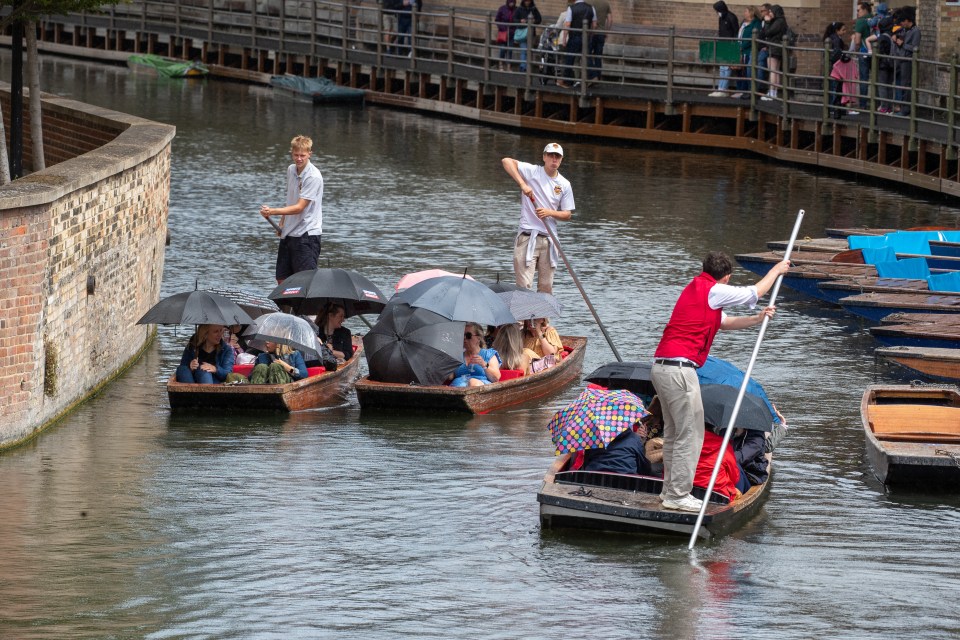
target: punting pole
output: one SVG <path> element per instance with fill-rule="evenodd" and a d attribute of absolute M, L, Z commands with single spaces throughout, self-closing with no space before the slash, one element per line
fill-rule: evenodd
<path fill-rule="evenodd" d="M 689 551 L 694 549 L 699 531 L 708 505 L 710 496 L 715 484 L 726 448 L 730 440 L 754 365 L 769 322 L 769 317 L 764 316 L 745 374 L 741 383 L 736 401 L 728 423 L 725 430 L 723 440 L 716 460 L 699 514 L 688 545 Z M 786 249 L 783 259 L 788 261 L 792 252 L 805 212 L 802 208 L 798 213 L 793 231 Z M 773 286 L 768 306 L 774 306 L 783 277 L 781 274 L 776 280 Z"/>
<path fill-rule="evenodd" d="M 265 217 L 264 219 L 273 227 L 276 232 L 278 236 L 281 235 L 281 229 L 279 225 L 273 220 L 269 217 Z"/>
<path fill-rule="evenodd" d="M 618 362 L 623 362 L 622 358 L 588 297 L 571 264 L 567 258 L 555 235 L 545 220 L 543 224 L 546 229 L 550 239 L 567 268 L 572 278 L 605 338 Z M 537 203 L 532 193 L 529 198 L 533 203 L 534 207 L 537 208 Z"/>

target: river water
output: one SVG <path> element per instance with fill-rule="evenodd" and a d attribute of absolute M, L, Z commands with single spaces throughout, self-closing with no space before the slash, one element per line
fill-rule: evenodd
<path fill-rule="evenodd" d="M 904 378 L 872 356 L 875 344 L 860 322 L 784 291 L 754 373 L 792 424 L 775 460 L 775 486 L 763 510 L 740 531 L 687 552 L 686 540 L 540 531 L 535 494 L 553 453 L 545 425 L 553 413 L 578 395 L 577 386 L 531 405 L 478 417 L 365 414 L 353 397 L 337 408 L 286 415 L 170 413 L 163 384 L 178 360 L 188 329 L 161 326 L 157 341 L 125 375 L 33 442 L 0 456 L 0 638 L 209 637 L 669 638 L 954 637 L 960 632 L 956 595 L 960 589 L 960 498 L 885 492 L 866 464 L 858 407 L 865 385 Z M 259 204 L 281 202 L 289 138 L 304 131 L 315 139 L 315 162 L 326 180 L 323 261 L 359 270 L 388 292 L 403 273 L 433 267 L 509 279 L 511 241 L 518 214 L 519 192 L 499 166 L 503 155 L 538 162 L 545 137 L 377 108 L 321 108 L 271 95 L 269 89 L 216 81 L 187 83 L 138 77 L 121 68 L 45 58 L 43 90 L 176 125 L 163 295 L 210 285 L 270 292 L 276 240 L 257 212 Z M 650 356 L 675 299 L 708 250 L 761 251 L 766 240 L 787 238 L 798 208 L 807 212 L 801 235 L 821 236 L 826 226 L 899 226 L 960 221 L 958 209 L 850 180 L 743 158 L 562 139 L 566 154 L 562 171 L 573 183 L 578 213 L 560 232 L 569 257 L 625 359 Z M 555 285 L 566 312 L 555 322 L 562 332 L 590 337 L 584 373 L 614 359 L 565 270 Z M 720 335 L 713 353 L 745 367 L 756 333 L 748 331 Z M 752 276 L 738 269 L 734 282 L 749 283 Z"/>

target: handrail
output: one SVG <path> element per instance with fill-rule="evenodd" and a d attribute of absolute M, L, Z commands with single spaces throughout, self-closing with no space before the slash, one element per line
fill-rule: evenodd
<path fill-rule="evenodd" d="M 607 88 L 624 97 L 631 88 L 661 90 L 668 107 L 679 99 L 717 101 L 706 96 L 715 89 L 723 62 L 699 59 L 698 52 L 701 41 L 738 42 L 736 38 L 707 38 L 675 29 L 621 25 L 614 29 L 586 29 L 580 52 L 563 52 L 556 41 L 564 28 L 548 17 L 528 30 L 527 63 L 522 71 L 518 59 L 504 60 L 505 70 L 498 70 L 500 47 L 494 40 L 498 25 L 489 11 L 441 6 L 413 13 L 411 34 L 385 30 L 382 6 L 371 0 L 316 0 L 307 4 L 282 0 L 247 0 L 248 10 L 238 10 L 236 2 L 221 4 L 221 0 L 143 0 L 112 5 L 108 14 L 87 13 L 53 17 L 49 21 L 76 22 L 85 26 L 144 32 L 162 37 L 194 38 L 264 50 L 272 42 L 288 53 L 367 63 L 360 53 L 374 54 L 377 66 L 407 71 L 428 60 L 444 62 L 448 76 L 470 78 L 479 73 L 485 82 L 530 88 L 552 83 L 560 73 L 581 80 L 575 94 L 583 101 L 590 96 L 588 86 Z M 956 147 L 957 58 L 944 62 L 915 58 L 895 60 L 909 65 L 913 72 L 909 88 L 880 83 L 876 75 L 878 54 L 871 57 L 867 96 L 841 88 L 841 100 L 867 103 L 865 120 L 873 133 L 886 127 L 900 130 L 881 109 L 887 101 L 878 98 L 889 90 L 903 92 L 889 101 L 897 109 L 910 112 L 905 126 L 911 139 L 931 139 Z M 819 46 L 791 46 L 764 42 L 754 37 L 751 41 L 749 90 L 750 112 L 779 106 L 780 116 L 832 121 L 829 111 L 830 69 L 823 62 L 824 49 Z M 785 48 L 779 105 L 758 102 L 766 88 L 757 55 L 768 45 Z M 607 37 L 604 55 L 590 59 L 588 38 L 596 33 Z M 598 61 L 603 70 L 600 78 L 588 78 Z M 522 48 L 510 40 L 504 48 L 517 54 Z M 409 45 L 394 46 L 403 35 L 409 36 Z M 795 72 L 787 61 L 794 56 L 798 62 Z M 866 54 L 848 52 L 854 62 Z M 519 22 L 506 25 L 518 29 Z"/>

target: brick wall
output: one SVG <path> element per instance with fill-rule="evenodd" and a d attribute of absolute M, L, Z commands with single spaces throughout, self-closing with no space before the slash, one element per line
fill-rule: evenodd
<path fill-rule="evenodd" d="M 150 328 L 133 324 L 158 298 L 163 265 L 169 192 L 170 155 L 173 127 L 47 95 L 43 107 L 48 168 L 0 188 L 0 294 L 0 448 L 21 442 L 98 388 L 135 357 L 150 338 Z M 0 90 L 0 102 L 8 102 L 8 95 Z"/>

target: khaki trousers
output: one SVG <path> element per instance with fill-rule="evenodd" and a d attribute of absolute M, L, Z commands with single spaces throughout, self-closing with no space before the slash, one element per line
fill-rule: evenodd
<path fill-rule="evenodd" d="M 664 419 L 664 436 L 663 453 L 664 475 L 663 489 L 660 495 L 662 499 L 678 500 L 690 493 L 703 442 L 704 430 L 703 409 L 698 378 L 694 368 L 655 364 L 651 367 L 651 379 L 659 397 Z"/>
<path fill-rule="evenodd" d="M 528 265 L 526 259 L 527 250 L 530 239 L 530 235 L 518 234 L 515 242 L 514 257 L 514 268 L 517 285 L 531 290 L 535 271 L 538 282 L 537 291 L 545 293 L 552 293 L 552 288 L 555 268 L 551 266 L 549 237 L 544 235 L 538 235 L 535 242 L 534 257 L 533 261 Z"/>

